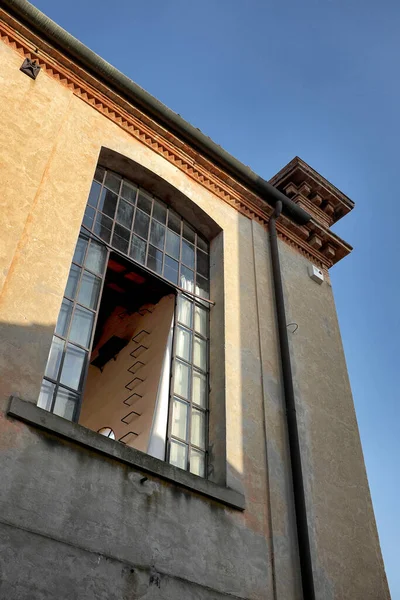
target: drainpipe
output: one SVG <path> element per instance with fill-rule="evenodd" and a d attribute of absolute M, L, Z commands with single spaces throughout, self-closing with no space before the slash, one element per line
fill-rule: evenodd
<path fill-rule="evenodd" d="M 290 354 L 289 346 L 280 262 L 277 235 L 276 222 L 282 211 L 282 203 L 278 200 L 273 214 L 269 222 L 269 232 L 273 278 L 279 337 L 287 425 L 290 453 L 293 491 L 296 520 L 302 587 L 304 600 L 315 600 L 315 594 L 306 505 L 303 474 L 302 469 L 299 438 Z"/>

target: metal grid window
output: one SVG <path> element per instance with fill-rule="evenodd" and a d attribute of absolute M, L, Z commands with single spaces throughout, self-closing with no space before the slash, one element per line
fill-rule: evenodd
<path fill-rule="evenodd" d="M 91 350 L 108 256 L 108 248 L 91 237 L 90 232 L 120 253 L 170 282 L 179 289 L 176 303 L 168 427 L 167 459 L 171 464 L 203 477 L 206 473 L 208 417 L 208 378 L 209 304 L 201 299 L 209 299 L 209 247 L 207 242 L 174 211 L 139 187 L 111 171 L 98 167 L 91 187 L 82 225 L 85 232 L 80 234 L 75 251 L 38 401 L 38 406 L 71 420 L 77 418 Z"/>
<path fill-rule="evenodd" d="M 38 406 L 72 421 L 79 410 L 80 399 L 85 379 L 102 289 L 108 252 L 105 246 L 81 233 L 77 242 L 61 307 L 52 341 L 38 402 Z"/>

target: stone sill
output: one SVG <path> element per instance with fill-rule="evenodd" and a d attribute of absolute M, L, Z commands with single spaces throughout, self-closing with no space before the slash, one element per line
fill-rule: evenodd
<path fill-rule="evenodd" d="M 245 507 L 245 500 L 242 494 L 232 489 L 218 485 L 211 481 L 199 477 L 135 449 L 105 437 L 76 423 L 71 422 L 38 407 L 33 403 L 22 400 L 17 397 L 11 397 L 10 405 L 7 412 L 8 415 L 36 427 L 112 458 L 191 491 L 233 508 L 243 511 Z"/>

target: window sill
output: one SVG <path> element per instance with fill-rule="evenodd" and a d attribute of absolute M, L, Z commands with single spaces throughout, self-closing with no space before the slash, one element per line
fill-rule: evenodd
<path fill-rule="evenodd" d="M 46 411 L 29 402 L 16 397 L 11 397 L 8 415 L 36 427 L 112 458 L 191 491 L 233 508 L 243 511 L 245 507 L 244 496 L 235 490 L 221 486 L 180 469 L 135 449 L 100 435 L 78 424 L 69 421 Z"/>

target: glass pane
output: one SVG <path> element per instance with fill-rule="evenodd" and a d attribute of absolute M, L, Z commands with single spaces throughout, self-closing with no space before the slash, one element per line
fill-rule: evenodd
<path fill-rule="evenodd" d="M 92 184 L 87 203 L 91 206 L 95 208 L 97 207 L 98 200 L 100 195 L 101 185 L 95 181 L 93 181 Z"/>
<path fill-rule="evenodd" d="M 170 447 L 170 455 L 169 462 L 173 465 L 182 469 L 186 469 L 187 465 L 187 446 L 178 442 L 171 440 Z"/>
<path fill-rule="evenodd" d="M 188 299 L 181 295 L 178 295 L 178 320 L 185 325 L 190 328 L 192 327 L 192 310 L 193 304 Z"/>
<path fill-rule="evenodd" d="M 180 235 L 181 229 L 181 219 L 176 215 L 169 210 L 168 217 L 168 228 L 179 235 Z"/>
<path fill-rule="evenodd" d="M 98 209 L 104 213 L 112 218 L 114 218 L 117 202 L 118 195 L 105 188 L 103 188 L 100 198 Z"/>
<path fill-rule="evenodd" d="M 82 277 L 78 296 L 77 301 L 82 304 L 90 308 L 94 309 L 96 308 L 99 295 L 100 291 L 101 281 L 98 277 L 92 274 L 85 270 L 83 273 Z"/>
<path fill-rule="evenodd" d="M 200 368 L 205 371 L 207 370 L 207 342 L 202 339 L 196 336 L 195 337 L 194 341 L 193 360 L 194 364 Z"/>
<path fill-rule="evenodd" d="M 150 219 L 146 214 L 139 210 L 136 210 L 135 220 L 133 229 L 135 233 L 146 239 L 147 239 L 148 235 L 149 223 Z"/>
<path fill-rule="evenodd" d="M 201 249 L 207 252 L 208 252 L 208 243 L 202 239 L 198 234 L 197 236 L 197 246 Z"/>
<path fill-rule="evenodd" d="M 198 273 L 207 278 L 208 278 L 209 274 L 208 255 L 201 251 L 202 250 L 197 249 L 197 266 L 196 268 Z"/>
<path fill-rule="evenodd" d="M 134 209 L 134 207 L 123 199 L 120 199 L 117 212 L 116 220 L 122 225 L 130 229 L 132 224 Z"/>
<path fill-rule="evenodd" d="M 194 290 L 194 272 L 186 267 L 182 265 L 181 266 L 181 271 L 180 286 L 184 289 L 188 291 L 193 292 Z"/>
<path fill-rule="evenodd" d="M 207 337 L 207 329 L 208 315 L 208 311 L 201 307 L 195 304 L 195 331 L 196 331 L 205 337 Z"/>
<path fill-rule="evenodd" d="M 196 280 L 196 295 L 197 295 L 204 298 L 209 298 L 209 281 L 199 275 L 197 275 Z"/>
<path fill-rule="evenodd" d="M 178 361 L 175 361 L 174 382 L 174 392 L 184 398 L 189 399 L 189 386 L 190 368 L 186 365 Z"/>
<path fill-rule="evenodd" d="M 185 223 L 183 223 L 183 238 L 193 243 L 194 245 L 195 239 L 195 234 L 194 230 Z"/>
<path fill-rule="evenodd" d="M 167 253 L 176 259 L 179 260 L 180 250 L 180 237 L 176 234 L 172 232 L 169 230 L 167 230 L 166 249 L 165 248 L 166 253 Z"/>
<path fill-rule="evenodd" d="M 154 271 L 161 274 L 162 270 L 162 258 L 163 254 L 161 251 L 150 245 L 149 246 L 147 260 L 147 266 Z"/>
<path fill-rule="evenodd" d="M 193 246 L 184 240 L 182 240 L 182 262 L 193 269 L 194 269 L 194 246 Z"/>
<path fill-rule="evenodd" d="M 205 454 L 202 452 L 192 448 L 190 455 L 190 472 L 201 477 L 205 477 Z"/>
<path fill-rule="evenodd" d="M 178 275 L 179 263 L 168 256 L 165 256 L 164 265 L 164 277 L 171 282 L 175 284 L 179 283 L 178 282 Z"/>
<path fill-rule="evenodd" d="M 162 250 L 164 249 L 165 227 L 156 221 L 152 221 L 151 228 L 150 239 L 150 243 Z"/>
<path fill-rule="evenodd" d="M 104 273 L 105 264 L 107 255 L 107 250 L 104 245 L 92 240 L 90 244 L 85 263 L 86 267 L 90 270 L 100 275 Z"/>
<path fill-rule="evenodd" d="M 105 169 L 99 166 L 96 169 L 94 177 L 98 182 L 102 183 L 104 177 Z"/>
<path fill-rule="evenodd" d="M 166 207 L 159 202 L 155 200 L 154 199 L 153 212 L 152 216 L 159 221 L 164 224 L 165 224 L 167 211 Z"/>
<path fill-rule="evenodd" d="M 72 421 L 75 408 L 78 399 L 77 395 L 71 392 L 60 387 L 57 392 L 53 413 L 68 420 Z"/>
<path fill-rule="evenodd" d="M 68 329 L 73 307 L 73 302 L 68 300 L 64 298 L 61 307 L 56 326 L 55 333 L 61 336 L 65 337 Z"/>
<path fill-rule="evenodd" d="M 193 383 L 192 402 L 206 409 L 207 403 L 207 379 L 205 375 L 197 371 L 193 370 Z"/>
<path fill-rule="evenodd" d="M 78 390 L 80 384 L 84 365 L 87 352 L 70 344 L 68 344 L 61 374 L 60 382 L 70 388 Z"/>
<path fill-rule="evenodd" d="M 85 255 L 86 250 L 88 243 L 88 238 L 81 235 L 80 235 L 77 242 L 73 258 L 72 261 L 79 264 L 83 264 L 83 262 Z"/>
<path fill-rule="evenodd" d="M 149 214 L 151 213 L 152 200 L 146 196 L 141 192 L 139 192 L 138 200 L 137 202 L 137 206 L 146 213 Z"/>
<path fill-rule="evenodd" d="M 94 313 L 80 306 L 76 305 L 69 336 L 70 341 L 74 342 L 87 348 L 89 347 L 92 330 L 93 321 L 94 317 Z"/>
<path fill-rule="evenodd" d="M 114 192 L 118 194 L 119 192 L 120 185 L 121 181 L 121 177 L 109 171 L 107 171 L 104 183 L 104 185 Z"/>
<path fill-rule="evenodd" d="M 120 225 L 116 224 L 114 229 L 112 241 L 112 246 L 118 250 L 122 252 L 127 254 L 128 252 L 129 245 L 130 231 L 124 227 Z"/>
<path fill-rule="evenodd" d="M 191 353 L 192 337 L 192 333 L 178 326 L 176 330 L 176 355 L 182 358 L 188 362 L 190 362 L 191 358 Z"/>
<path fill-rule="evenodd" d="M 105 215 L 98 213 L 96 219 L 94 231 L 98 236 L 106 242 L 109 242 L 110 240 L 113 221 Z"/>
<path fill-rule="evenodd" d="M 55 380 L 57 379 L 60 365 L 64 348 L 64 341 L 60 339 L 53 335 L 52 343 L 45 371 L 45 376 Z"/>
<path fill-rule="evenodd" d="M 91 207 L 87 206 L 85 210 L 83 221 L 83 225 L 87 227 L 87 228 L 91 230 L 93 226 L 93 224 L 95 213 L 95 209 Z"/>
<path fill-rule="evenodd" d="M 205 445 L 205 413 L 194 408 L 192 409 L 191 426 L 191 443 L 204 449 Z"/>
<path fill-rule="evenodd" d="M 174 398 L 173 401 L 173 409 L 171 429 L 171 434 L 183 440 L 187 440 L 187 424 L 188 408 L 188 404 L 179 400 Z"/>
<path fill-rule="evenodd" d="M 70 298 L 74 298 L 76 293 L 77 287 L 78 282 L 81 271 L 81 269 L 75 265 L 72 265 L 70 271 L 65 291 L 65 296 L 68 296 Z"/>
<path fill-rule="evenodd" d="M 142 264 L 146 263 L 145 262 L 146 248 L 146 242 L 145 242 L 133 234 L 131 242 L 130 255 L 133 259 Z"/>
<path fill-rule="evenodd" d="M 38 401 L 37 406 L 48 411 L 52 410 L 51 409 L 54 392 L 55 388 L 55 384 L 51 383 L 44 379 L 42 382 L 41 388 Z"/>
<path fill-rule="evenodd" d="M 137 188 L 133 186 L 126 181 L 124 181 L 122 185 L 121 195 L 127 200 L 133 204 L 134 204 L 136 200 Z"/>

